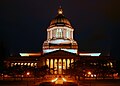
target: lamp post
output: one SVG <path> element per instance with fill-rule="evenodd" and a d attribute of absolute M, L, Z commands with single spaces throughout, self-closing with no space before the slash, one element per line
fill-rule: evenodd
<path fill-rule="evenodd" d="M 27 77 L 27 86 L 28 86 L 28 78 L 30 74 L 30 72 L 28 72 L 26 73 Z"/>

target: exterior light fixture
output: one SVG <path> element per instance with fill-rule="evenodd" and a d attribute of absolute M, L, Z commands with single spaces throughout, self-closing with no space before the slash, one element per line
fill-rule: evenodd
<path fill-rule="evenodd" d="M 54 82 L 58 80 L 58 78 L 55 78 L 55 79 L 50 82 Z"/>
<path fill-rule="evenodd" d="M 30 72 L 27 72 L 27 76 L 31 75 L 30 74 Z"/>
<path fill-rule="evenodd" d="M 64 78 L 61 79 L 65 82 L 68 81 Z"/>

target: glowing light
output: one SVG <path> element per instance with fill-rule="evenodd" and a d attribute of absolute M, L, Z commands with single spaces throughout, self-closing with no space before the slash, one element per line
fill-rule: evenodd
<path fill-rule="evenodd" d="M 50 61 L 51 65 L 50 63 L 50 68 L 53 68 L 53 64 L 51 63 L 53 63 L 53 59 L 51 59 Z"/>
<path fill-rule="evenodd" d="M 67 69 L 71 66 L 69 65 L 70 63 L 70 59 L 67 59 Z"/>
<path fill-rule="evenodd" d="M 17 64 L 20 65 L 20 63 Z"/>
<path fill-rule="evenodd" d="M 23 63 L 20 64 L 23 65 Z"/>
<path fill-rule="evenodd" d="M 59 14 L 62 14 L 62 11 L 59 11 Z"/>
<path fill-rule="evenodd" d="M 68 52 L 77 54 L 77 49 L 47 49 L 42 51 L 44 52 L 42 53 L 47 53 L 59 50 L 63 50 Z"/>
<path fill-rule="evenodd" d="M 47 49 L 42 51 L 44 52 L 42 53 L 47 53 L 52 52 L 60 49 Z"/>
<path fill-rule="evenodd" d="M 63 66 L 59 66 L 60 70 L 62 67 Z"/>
<path fill-rule="evenodd" d="M 70 35 L 68 34 L 70 34 L 69 29 L 68 31 L 67 29 L 66 36 L 68 39 Z"/>
<path fill-rule="evenodd" d="M 30 74 L 30 72 L 27 72 L 28 77 Z"/>
<path fill-rule="evenodd" d="M 14 64 L 17 65 L 17 63 Z"/>
<path fill-rule="evenodd" d="M 25 53 L 20 53 L 21 56 L 29 56 L 29 54 Z"/>
<path fill-rule="evenodd" d="M 26 56 L 40 56 L 42 54 L 40 53 L 20 53 L 20 56 L 23 56 L 21 57 Z"/>
<path fill-rule="evenodd" d="M 58 10 L 58 14 L 62 14 L 63 12 L 61 6 Z"/>
<path fill-rule="evenodd" d="M 64 78 L 61 79 L 65 82 L 68 81 Z"/>
<path fill-rule="evenodd" d="M 55 40 L 51 40 L 50 43 L 55 44 L 68 44 L 72 42 L 69 40 L 61 39 L 57 39 Z"/>
<path fill-rule="evenodd" d="M 28 63 L 28 66 L 30 66 L 30 63 Z"/>
<path fill-rule="evenodd" d="M 113 65 L 110 61 L 110 65 L 112 66 Z"/>
<path fill-rule="evenodd" d="M 31 65 L 32 68 L 34 66 L 32 62 Z"/>
<path fill-rule="evenodd" d="M 78 55 L 83 56 L 100 56 L 102 54 L 100 53 L 81 53 Z"/>
<path fill-rule="evenodd" d="M 93 76 L 96 77 L 96 75 Z"/>
<path fill-rule="evenodd" d="M 93 77 L 93 75 L 90 76 Z"/>
<path fill-rule="evenodd" d="M 55 78 L 55 79 L 50 82 L 54 82 L 58 80 L 58 78 Z"/>
<path fill-rule="evenodd" d="M 88 74 L 91 75 L 91 72 L 89 70 Z"/>
<path fill-rule="evenodd" d="M 62 50 L 73 53 L 76 53 L 77 55 L 77 49 L 60 49 Z"/>

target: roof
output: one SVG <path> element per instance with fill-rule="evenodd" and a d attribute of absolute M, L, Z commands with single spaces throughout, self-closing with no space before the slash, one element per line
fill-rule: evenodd
<path fill-rule="evenodd" d="M 51 27 L 58 26 L 64 26 L 71 27 L 72 28 L 70 23 L 68 19 L 63 15 L 63 11 L 61 7 L 58 9 L 58 13 L 57 16 L 53 19 L 51 21 L 49 28 Z"/>
<path fill-rule="evenodd" d="M 57 50 L 55 51 L 41 55 L 42 58 L 45 58 L 43 57 L 48 58 L 56 58 L 54 59 L 60 58 L 64 58 L 62 59 L 69 58 L 80 58 L 80 56 L 76 54 L 72 53 L 62 50 Z"/>

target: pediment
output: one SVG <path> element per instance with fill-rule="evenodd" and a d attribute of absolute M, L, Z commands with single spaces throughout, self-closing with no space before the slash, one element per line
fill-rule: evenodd
<path fill-rule="evenodd" d="M 65 51 L 61 50 L 56 50 L 58 51 L 54 51 L 43 55 L 42 57 L 47 58 L 57 58 L 55 59 L 60 58 L 79 58 L 79 55 L 75 54 Z"/>

